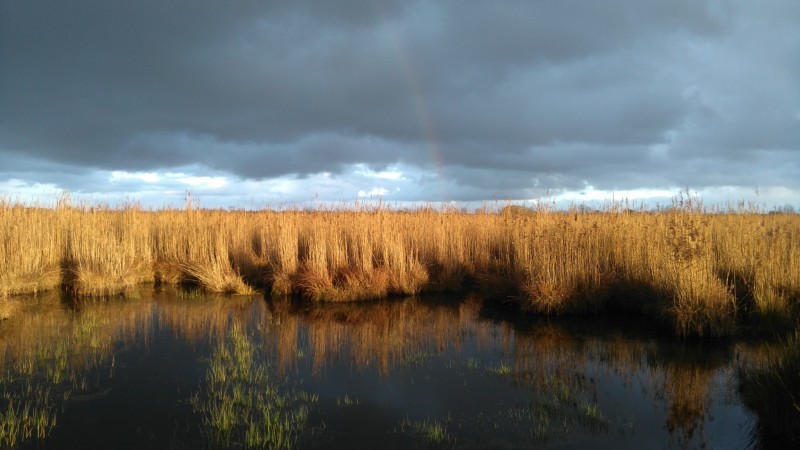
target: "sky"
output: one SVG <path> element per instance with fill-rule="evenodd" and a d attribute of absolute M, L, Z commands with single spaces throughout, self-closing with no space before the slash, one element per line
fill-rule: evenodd
<path fill-rule="evenodd" d="M 91 202 L 137 201 L 152 207 L 180 205 L 188 191 L 206 207 L 256 208 L 322 202 L 380 201 L 397 205 L 446 202 L 461 205 L 510 200 L 520 204 L 547 199 L 564 204 L 626 199 L 660 205 L 686 189 L 709 204 L 744 201 L 771 208 L 788 204 L 800 209 L 800 8 L 798 0 L 603 0 L 479 1 L 461 0 L 271 1 L 149 0 L 1 0 L 0 5 L 0 196 L 47 201 L 64 191 Z"/>

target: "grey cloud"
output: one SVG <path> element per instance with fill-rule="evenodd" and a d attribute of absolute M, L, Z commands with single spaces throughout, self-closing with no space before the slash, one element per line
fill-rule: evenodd
<path fill-rule="evenodd" d="M 494 190 L 528 196 L 542 189 L 579 189 L 586 184 L 607 188 L 737 184 L 767 179 L 797 188 L 798 166 L 800 95 L 797 81 L 800 5 L 791 1 L 769 1 L 754 7 L 746 2 L 646 1 L 570 2 L 445 2 L 363 1 L 332 2 L 246 1 L 223 5 L 213 1 L 95 1 L 0 2 L 0 165 L 32 178 L 63 170 L 165 170 L 190 165 L 251 180 L 329 173 L 346 178 L 353 163 L 378 168 L 400 163 L 446 177 L 437 184 L 456 191 L 452 196 L 473 200 Z M 713 173 L 702 169 L 707 162 L 715 164 Z"/>

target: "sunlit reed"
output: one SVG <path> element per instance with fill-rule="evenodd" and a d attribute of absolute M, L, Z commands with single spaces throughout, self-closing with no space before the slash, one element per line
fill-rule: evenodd
<path fill-rule="evenodd" d="M 800 216 L 789 214 L 764 214 L 756 210 L 715 211 L 704 207 L 697 199 L 682 195 L 669 207 L 655 211 L 635 210 L 614 202 L 599 212 L 578 208 L 562 212 L 543 202 L 533 209 L 516 206 L 484 208 L 472 214 L 448 208 L 402 211 L 360 204 L 325 210 L 247 211 L 203 210 L 190 202 L 185 209 L 145 210 L 133 204 L 115 208 L 71 204 L 65 196 L 54 209 L 0 200 L 0 296 L 39 292 L 62 285 L 80 296 L 108 296 L 127 293 L 138 283 L 195 284 L 210 292 L 249 294 L 259 289 L 276 296 L 295 295 L 317 301 L 356 301 L 437 291 L 479 290 L 486 296 L 519 302 L 526 310 L 545 314 L 592 313 L 609 309 L 635 311 L 654 318 L 681 335 L 731 335 L 745 325 L 790 327 L 797 316 L 800 293 Z"/>

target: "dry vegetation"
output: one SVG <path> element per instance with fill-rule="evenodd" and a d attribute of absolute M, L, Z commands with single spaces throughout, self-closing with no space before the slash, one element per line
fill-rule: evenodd
<path fill-rule="evenodd" d="M 336 210 L 238 211 L 203 210 L 190 203 L 185 209 L 145 210 L 134 205 L 115 208 L 71 204 L 66 196 L 52 209 L 0 199 L 0 298 L 63 286 L 80 296 L 107 296 L 126 292 L 139 283 L 197 283 L 208 291 L 247 294 L 258 288 L 276 295 L 296 295 L 319 301 L 354 301 L 425 292 L 477 289 L 490 296 L 515 299 L 527 310 L 550 314 L 622 309 L 638 311 L 668 323 L 679 335 L 726 335 L 736 332 L 741 324 L 790 325 L 796 320 L 800 295 L 800 215 L 762 214 L 756 211 L 708 211 L 691 198 L 681 197 L 670 207 L 657 212 L 630 211 L 614 203 L 601 212 L 557 211 L 547 204 L 532 210 L 519 207 L 473 213 L 427 208 L 407 212 L 357 204 Z"/>

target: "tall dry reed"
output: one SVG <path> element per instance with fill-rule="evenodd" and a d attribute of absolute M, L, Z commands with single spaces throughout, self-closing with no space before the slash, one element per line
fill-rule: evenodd
<path fill-rule="evenodd" d="M 743 210 L 721 212 L 708 210 L 694 198 L 681 196 L 671 207 L 652 212 L 630 209 L 621 204 L 610 204 L 602 211 L 559 211 L 547 203 L 531 209 L 514 206 L 468 213 L 450 209 L 423 208 L 409 212 L 361 204 L 326 210 L 248 211 L 204 210 L 189 202 L 185 209 L 144 210 L 134 205 L 117 208 L 71 205 L 62 199 L 55 209 L 0 200 L 0 296 L 33 293 L 63 284 L 80 295 L 112 295 L 125 292 L 138 283 L 195 283 L 209 291 L 247 294 L 258 288 L 274 295 L 297 295 L 317 301 L 354 301 L 435 291 L 481 290 L 485 296 L 517 300 L 526 310 L 549 314 L 584 312 L 620 309 L 636 311 L 662 321 L 681 335 L 726 335 L 737 332 L 741 324 L 790 326 L 797 319 L 800 294 L 800 216 Z"/>
<path fill-rule="evenodd" d="M 63 209 L 55 210 L 34 205 L 30 206 L 0 198 L 0 297 L 17 294 L 35 293 L 57 287 L 61 282 L 61 265 L 63 257 L 64 241 L 62 226 Z"/>
<path fill-rule="evenodd" d="M 150 244 L 150 221 L 146 219 L 147 213 L 134 205 L 122 209 L 114 210 L 106 208 L 79 208 L 66 209 L 58 213 L 63 215 L 65 246 L 63 258 L 64 280 L 68 288 L 80 295 L 103 296 L 112 295 L 130 290 L 137 284 L 153 280 L 152 246 Z"/>

